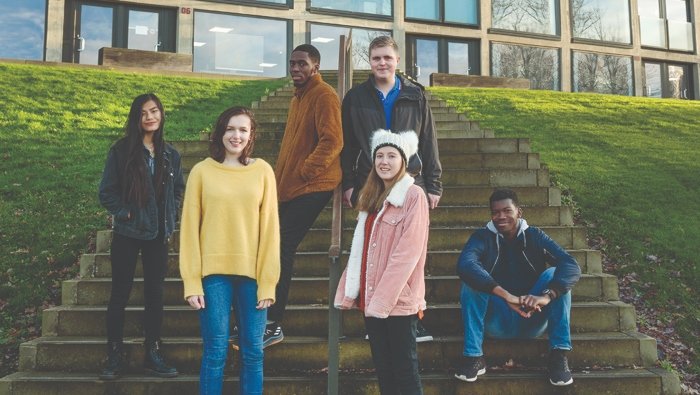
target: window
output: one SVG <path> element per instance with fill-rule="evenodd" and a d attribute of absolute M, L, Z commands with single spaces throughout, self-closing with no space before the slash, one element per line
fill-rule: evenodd
<path fill-rule="evenodd" d="M 310 26 L 310 44 L 314 45 L 319 51 L 321 55 L 321 69 L 326 70 L 338 70 L 339 39 L 341 35 L 348 36 L 352 29 L 352 48 L 353 68 L 359 70 L 370 70 L 369 57 L 369 45 L 374 38 L 383 35 L 391 35 L 391 31 L 372 30 L 339 26 L 312 24 Z"/>
<path fill-rule="evenodd" d="M 556 49 L 526 46 L 497 43 L 491 43 L 491 75 L 495 77 L 520 78 L 525 78 L 530 80 L 532 89 L 560 90 L 559 51 Z"/>
<path fill-rule="evenodd" d="M 692 52 L 694 47 L 693 38 L 693 22 L 691 24 L 689 2 L 685 0 L 638 0 L 638 5 L 640 17 L 640 25 L 641 41 L 643 46 L 655 47 L 673 50 Z"/>
<path fill-rule="evenodd" d="M 406 18 L 442 22 L 474 25 L 478 25 L 478 0 L 406 0 Z"/>
<path fill-rule="evenodd" d="M 33 60 L 44 60 L 44 55 L 45 20 L 46 16 L 46 0 L 2 0 L 0 4 L 0 58 L 26 59 Z"/>
<path fill-rule="evenodd" d="M 573 52 L 573 90 L 576 92 L 593 92 L 633 96 L 633 86 L 632 61 L 631 57 L 617 56 L 583 52 Z"/>
<path fill-rule="evenodd" d="M 333 0 L 311 0 L 310 2 L 311 8 L 323 10 L 347 12 L 367 14 L 382 16 L 392 16 L 392 0 L 345 0 L 341 1 Z"/>
<path fill-rule="evenodd" d="M 573 32 L 573 36 L 577 38 L 620 43 L 627 44 L 631 44 L 630 18 L 629 0 L 571 0 L 571 16 Z"/>
<path fill-rule="evenodd" d="M 194 72 L 202 72 L 269 77 L 283 77 L 287 74 L 288 21 L 202 12 L 196 11 L 194 17 L 193 68 Z"/>
<path fill-rule="evenodd" d="M 555 35 L 559 34 L 557 14 L 559 14 L 558 5 L 558 0 L 492 0 L 492 28 L 538 34 Z"/>

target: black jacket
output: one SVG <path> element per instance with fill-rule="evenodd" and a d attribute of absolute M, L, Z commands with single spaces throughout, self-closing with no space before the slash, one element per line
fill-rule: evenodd
<path fill-rule="evenodd" d="M 363 185 L 372 167 L 373 160 L 370 145 L 370 138 L 373 132 L 386 127 L 385 113 L 375 87 L 373 78 L 371 74 L 368 80 L 348 92 L 343 101 L 342 108 L 342 119 L 344 138 L 344 145 L 341 155 L 341 164 L 343 172 L 343 190 L 355 187 L 355 195 Z M 419 145 L 417 154 L 409 159 L 408 171 L 416 178 L 416 184 L 423 186 L 428 193 L 442 195 L 442 185 L 440 179 L 442 170 L 439 158 L 436 130 L 431 110 L 421 87 L 399 76 L 401 83 L 401 89 L 394 105 L 392 117 L 392 132 L 412 130 L 418 134 Z"/>
<path fill-rule="evenodd" d="M 521 255 L 517 264 L 530 268 L 538 277 L 547 267 L 546 263 L 555 268 L 554 277 L 548 285 L 549 289 L 553 290 L 557 296 L 566 293 L 576 284 L 580 277 L 581 271 L 575 259 L 540 229 L 535 227 L 530 227 L 525 220 L 521 220 L 516 240 L 520 244 Z M 489 222 L 486 227 L 478 230 L 470 237 L 461 254 L 457 266 L 457 273 L 463 282 L 475 290 L 489 294 L 498 284 L 491 275 L 500 259 L 502 237 L 497 231 L 493 223 Z M 528 288 L 535 284 L 527 284 Z"/>
<path fill-rule="evenodd" d="M 127 145 L 125 139 L 121 139 L 110 148 L 99 188 L 99 196 L 100 202 L 113 216 L 113 226 L 114 232 L 132 238 L 144 240 L 152 240 L 157 237 L 160 226 L 164 226 L 164 240 L 167 240 L 174 231 L 178 213 L 185 186 L 182 172 L 180 155 L 172 146 L 166 144 L 164 150 L 164 171 L 163 175 L 164 189 L 164 200 L 161 205 L 164 209 L 164 224 L 158 225 L 158 203 L 155 196 L 155 190 L 152 183 L 148 183 L 149 187 L 149 196 L 146 206 L 142 208 L 136 204 L 124 202 L 122 198 L 122 186 L 124 164 L 127 158 Z"/>

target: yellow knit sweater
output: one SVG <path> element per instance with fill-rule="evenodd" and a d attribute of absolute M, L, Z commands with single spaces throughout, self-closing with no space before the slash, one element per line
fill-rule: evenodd
<path fill-rule="evenodd" d="M 258 300 L 275 298 L 275 289 L 280 273 L 280 239 L 275 178 L 271 166 L 262 159 L 256 159 L 254 163 L 244 167 L 227 167 L 208 157 L 194 166 L 188 177 L 183 206 L 180 236 L 180 273 L 184 283 L 184 296 L 203 295 L 202 278 L 213 274 L 240 275 L 255 279 L 258 286 Z"/>

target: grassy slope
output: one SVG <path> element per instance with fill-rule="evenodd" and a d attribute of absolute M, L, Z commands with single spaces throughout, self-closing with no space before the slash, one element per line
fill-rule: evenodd
<path fill-rule="evenodd" d="M 697 288 L 700 284 L 700 171 L 700 102 L 590 94 L 571 94 L 556 92 L 487 89 L 434 88 L 433 92 L 494 131 L 497 137 L 527 137 L 531 139 L 532 148 L 555 174 L 558 183 L 568 188 L 581 210 L 581 219 L 591 225 L 590 236 L 602 236 L 606 242 L 605 251 L 620 262 L 624 272 L 635 272 L 639 277 L 639 291 L 648 302 L 667 310 L 669 319 L 674 321 L 688 343 L 699 350 L 700 307 Z M 700 364 L 696 352 L 695 369 L 697 374 Z"/>
<path fill-rule="evenodd" d="M 196 78 L 168 77 L 86 69 L 21 65 L 0 63 L 0 198 L 0 344 L 0 355 L 9 355 L 19 342 L 38 333 L 40 324 L 34 313 L 40 306 L 50 304 L 61 280 L 75 273 L 77 257 L 86 248 L 89 235 L 107 226 L 107 215 L 97 202 L 97 188 L 108 147 L 121 136 L 131 101 L 136 95 L 149 91 L 157 94 L 164 103 L 166 110 L 166 139 L 197 139 L 199 131 L 208 129 L 220 112 L 231 104 L 247 105 L 285 82 L 278 80 L 260 81 L 212 80 Z M 10 368 L 0 360 L 0 377 L 9 372 Z"/>

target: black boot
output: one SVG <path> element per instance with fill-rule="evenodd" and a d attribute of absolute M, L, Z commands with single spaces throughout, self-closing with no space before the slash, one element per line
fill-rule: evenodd
<path fill-rule="evenodd" d="M 144 368 L 147 373 L 164 378 L 176 377 L 178 375 L 178 371 L 173 367 L 167 365 L 159 351 L 160 347 L 160 341 L 148 341 L 145 343 L 146 351 L 145 349 Z"/>
<path fill-rule="evenodd" d="M 119 378 L 123 372 L 124 364 L 122 353 L 122 342 L 109 341 L 107 345 L 108 346 L 107 355 L 108 356 L 107 361 L 103 370 L 99 376 L 100 379 L 105 380 L 113 380 Z"/>

